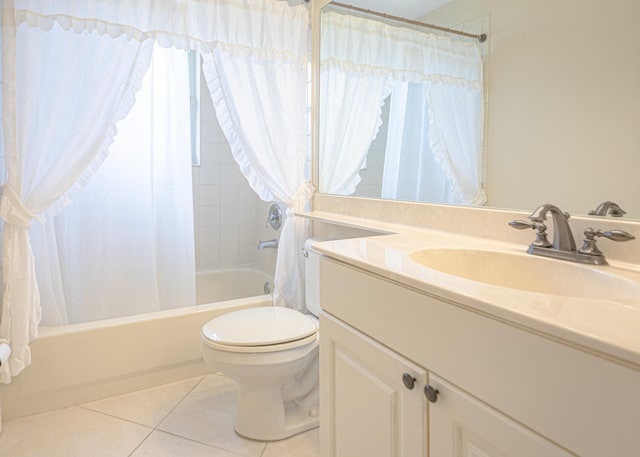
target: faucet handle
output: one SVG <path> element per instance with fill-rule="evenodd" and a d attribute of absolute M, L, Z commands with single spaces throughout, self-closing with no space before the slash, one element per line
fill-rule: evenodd
<path fill-rule="evenodd" d="M 629 241 L 635 239 L 635 237 L 627 232 L 620 230 L 603 231 L 599 229 L 595 231 L 591 226 L 584 231 L 585 238 L 583 246 L 577 251 L 581 254 L 584 254 L 597 256 L 601 256 L 603 255 L 599 248 L 597 247 L 595 237 L 604 237 L 614 241 Z"/>
<path fill-rule="evenodd" d="M 629 241 L 635 239 L 635 237 L 629 233 L 621 230 L 617 230 L 603 231 L 599 229 L 593 233 L 598 237 L 604 237 L 614 241 Z M 588 231 L 593 231 L 593 228 L 589 228 L 584 232 L 586 237 Z"/>
<path fill-rule="evenodd" d="M 535 221 L 529 222 L 522 220 L 515 220 L 508 223 L 512 228 L 520 230 L 526 229 L 528 228 L 536 230 L 536 238 L 531 244 L 532 246 L 543 247 L 547 248 L 552 246 L 552 243 L 548 240 L 546 231 L 547 227 L 543 222 Z"/>
<path fill-rule="evenodd" d="M 279 230 L 282 224 L 282 212 L 278 204 L 274 203 L 270 207 L 265 225 L 265 227 L 271 226 L 274 230 Z"/>
<path fill-rule="evenodd" d="M 520 230 L 531 228 L 531 229 L 535 228 L 532 226 L 535 224 L 522 220 L 513 220 L 508 223 L 512 228 Z"/>

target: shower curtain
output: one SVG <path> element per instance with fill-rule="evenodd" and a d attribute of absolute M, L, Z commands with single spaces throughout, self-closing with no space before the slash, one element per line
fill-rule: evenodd
<path fill-rule="evenodd" d="M 150 67 L 136 96 L 136 102 L 128 116 L 117 124 L 118 133 L 107 158 L 83 190 L 61 214 L 43 224 L 34 224 L 30 230 L 42 305 L 42 325 L 63 325 L 145 313 L 195 304 L 195 264 L 190 145 L 188 58 L 185 51 L 161 48 L 155 45 Z"/>
<path fill-rule="evenodd" d="M 116 133 L 114 125 L 117 120 L 124 118 L 133 105 L 135 93 L 148 66 L 151 54 L 152 41 L 129 41 L 125 35 L 113 39 L 107 35 L 89 34 L 78 41 L 74 33 L 48 33 L 44 30 L 53 30 L 53 23 L 41 22 L 41 27 L 30 27 L 22 13 L 13 10 L 12 1 L 3 1 L 2 24 L 3 137 L 7 177 L 0 202 L 0 215 L 4 220 L 2 244 L 3 293 L 0 338 L 9 342 L 13 351 L 9 362 L 0 366 L 0 382 L 6 383 L 31 362 L 29 342 L 36 337 L 41 315 L 40 299 L 28 229 L 34 221 L 41 222 L 54 216 L 81 190 L 107 155 L 108 147 Z M 104 62 L 111 62 L 106 69 Z"/>
<path fill-rule="evenodd" d="M 39 289 L 28 231 L 34 221 L 41 223 L 55 216 L 83 190 L 106 157 L 116 132 L 115 123 L 127 115 L 150 61 L 153 41 L 164 47 L 198 51 L 207 62 L 206 77 L 211 93 L 225 98 L 226 106 L 216 103 L 219 118 L 228 112 L 226 134 L 243 174 L 263 199 L 278 199 L 287 205 L 289 216 L 305 205 L 313 191 L 303 173 L 306 154 L 305 117 L 308 13 L 304 5 L 290 7 L 286 2 L 274 0 L 165 0 L 130 0 L 126 2 L 99 0 L 43 2 L 39 0 L 2 0 L 2 36 L 3 130 L 7 178 L 0 201 L 0 216 L 4 220 L 3 241 L 3 294 L 0 339 L 10 342 L 13 351 L 9 363 L 0 366 L 0 382 L 6 383 L 30 363 L 30 343 L 36 336 L 41 317 Z M 304 238 L 304 226 L 290 216 L 283 227 L 278 258 L 274 296 L 279 304 L 299 306 L 304 293 L 301 278 L 299 247 L 295 244 Z M 46 34 L 54 28 L 65 29 L 70 40 L 58 49 L 47 48 Z M 51 60 L 58 66 L 63 58 L 68 59 L 59 75 L 37 70 Z M 42 37 L 38 43 L 29 44 L 29 53 L 16 53 L 27 34 Z M 242 93 L 256 104 L 249 111 L 234 100 Z M 228 70 L 235 66 L 254 73 L 241 78 Z M 242 138 L 267 138 L 265 142 L 245 142 Z M 226 67 L 220 59 L 237 62 Z"/>

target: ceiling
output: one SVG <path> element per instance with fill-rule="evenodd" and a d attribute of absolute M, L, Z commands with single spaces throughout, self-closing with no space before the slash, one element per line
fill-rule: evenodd
<path fill-rule="evenodd" d="M 419 18 L 428 12 L 441 6 L 452 0 L 335 0 L 341 3 L 348 4 L 375 11 L 385 13 L 410 19 L 415 19 Z"/>

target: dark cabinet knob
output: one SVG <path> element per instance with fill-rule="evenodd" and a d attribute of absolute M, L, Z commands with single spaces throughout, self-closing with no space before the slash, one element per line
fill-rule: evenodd
<path fill-rule="evenodd" d="M 427 384 L 424 388 L 424 392 L 429 402 L 434 403 L 438 400 L 437 399 L 439 392 L 437 389 L 432 386 Z"/>
<path fill-rule="evenodd" d="M 403 384 L 404 384 L 407 389 L 411 390 L 414 388 L 416 380 L 412 375 L 408 373 L 404 373 L 402 377 Z"/>

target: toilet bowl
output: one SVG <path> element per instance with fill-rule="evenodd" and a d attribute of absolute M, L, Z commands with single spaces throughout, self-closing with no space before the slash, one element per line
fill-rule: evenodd
<path fill-rule="evenodd" d="M 201 352 L 207 366 L 238 382 L 238 401 L 235 422 L 235 431 L 244 437 L 265 441 L 279 440 L 318 426 L 319 330 L 317 315 L 319 311 L 318 283 L 319 279 L 319 255 L 309 249 L 310 242 L 306 242 L 306 305 L 311 314 L 305 314 L 289 308 L 274 306 L 244 309 L 225 314 L 206 323 L 202 328 L 201 343 Z"/>

